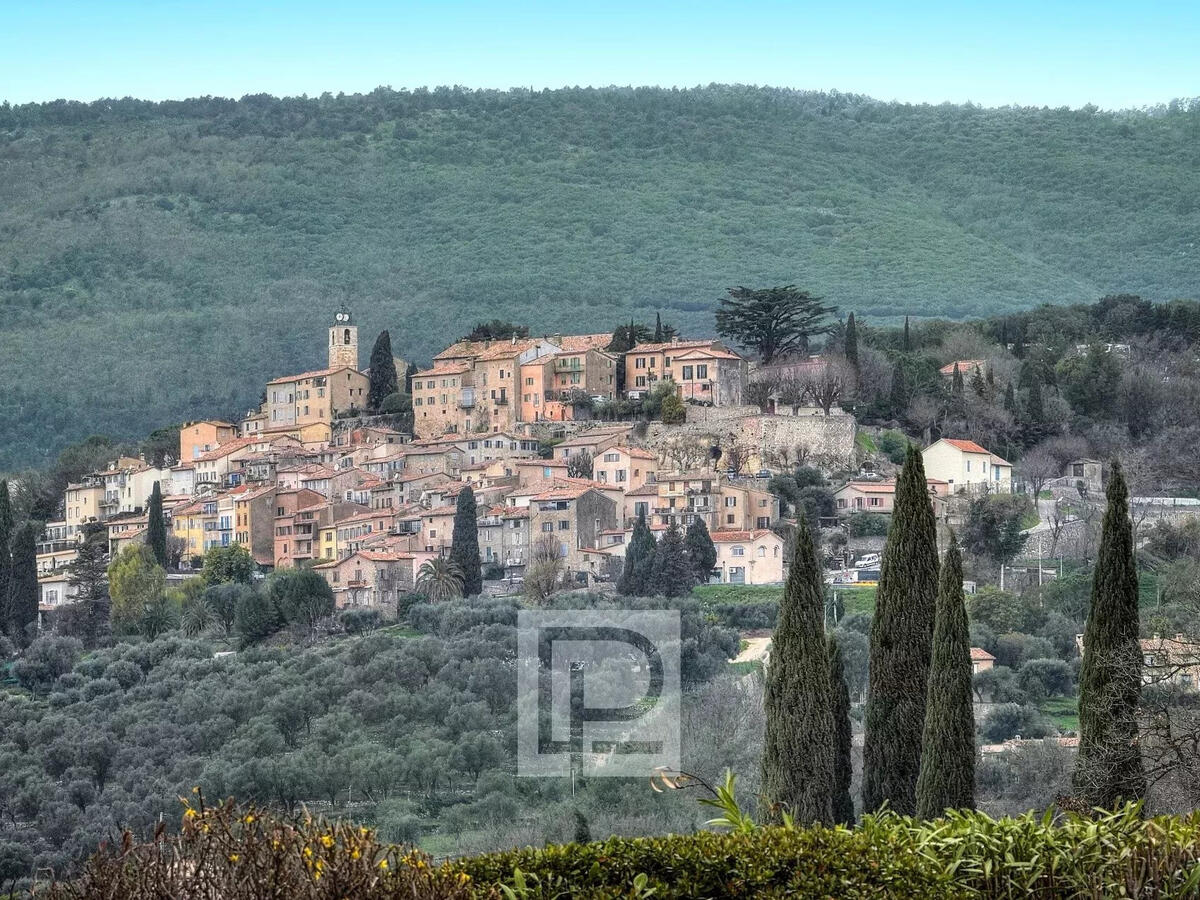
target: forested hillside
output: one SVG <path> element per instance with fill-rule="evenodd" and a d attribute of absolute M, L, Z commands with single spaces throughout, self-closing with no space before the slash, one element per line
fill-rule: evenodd
<path fill-rule="evenodd" d="M 477 320 L 498 317 L 529 323 L 536 332 L 606 328 L 657 309 L 686 333 L 710 333 L 716 298 L 732 284 L 796 283 L 872 320 L 903 315 L 966 317 L 1128 291 L 1156 300 L 1200 295 L 1200 107 L 1194 103 L 1137 113 L 899 105 L 850 96 L 732 87 L 697 90 L 419 91 L 335 97 L 0 106 L 0 397 L 0 469 L 44 461 L 60 446 L 96 431 L 135 436 L 188 416 L 239 413 L 256 402 L 266 377 L 320 365 L 329 310 L 346 298 L 359 318 L 365 342 L 387 326 L 398 354 L 422 361 Z"/>

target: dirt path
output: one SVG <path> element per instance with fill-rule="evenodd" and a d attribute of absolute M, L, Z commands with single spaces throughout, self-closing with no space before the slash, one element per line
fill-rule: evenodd
<path fill-rule="evenodd" d="M 734 663 L 748 662 L 760 660 L 767 656 L 771 641 L 771 636 L 755 637 L 745 637 L 746 647 L 733 659 Z"/>

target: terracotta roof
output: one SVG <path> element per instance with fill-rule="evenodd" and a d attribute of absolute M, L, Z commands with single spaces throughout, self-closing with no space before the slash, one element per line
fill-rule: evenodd
<path fill-rule="evenodd" d="M 252 437 L 237 438 L 220 445 L 214 449 L 200 455 L 192 462 L 206 461 L 210 461 L 222 458 L 232 453 L 250 446 L 256 442 L 256 438 Z"/>
<path fill-rule="evenodd" d="M 837 490 L 839 491 L 849 487 L 863 493 L 871 493 L 894 494 L 896 490 L 896 484 L 894 480 L 882 482 L 851 481 Z"/>
<path fill-rule="evenodd" d="M 680 353 L 673 355 L 672 361 L 679 359 L 685 360 L 693 358 L 701 358 L 705 359 L 712 358 L 738 360 L 743 359 L 739 355 L 728 350 L 720 348 L 711 347 L 707 346 L 689 348 Z"/>
<path fill-rule="evenodd" d="M 995 660 L 996 657 L 980 647 L 970 647 L 970 657 L 972 661 L 982 661 Z"/>
<path fill-rule="evenodd" d="M 947 439 L 943 438 L 942 441 L 964 452 L 987 454 L 990 456 L 990 452 L 978 444 L 972 441 L 966 440 Z"/>
<path fill-rule="evenodd" d="M 1002 458 L 994 454 L 990 454 L 990 461 L 994 466 L 998 465 L 1011 467 L 1011 463 L 1008 462 Z"/>
<path fill-rule="evenodd" d="M 622 451 L 627 453 L 630 457 L 635 458 L 647 459 L 657 461 L 657 454 L 650 451 L 639 448 L 623 447 L 615 447 L 603 452 Z"/>
<path fill-rule="evenodd" d="M 758 529 L 751 531 L 714 531 L 709 535 L 714 542 L 728 543 L 752 541 L 758 539 L 767 534 L 774 534 L 768 529 Z"/>
<path fill-rule="evenodd" d="M 458 375 L 470 371 L 470 365 L 463 363 L 447 363 L 449 364 L 436 365 L 429 369 L 415 373 L 414 378 L 443 376 L 450 375 Z"/>
<path fill-rule="evenodd" d="M 491 361 L 519 355 L 534 347 L 547 342 L 541 338 L 529 338 L 527 339 L 519 339 L 514 343 L 507 341 L 502 341 L 494 343 L 489 347 L 477 353 L 475 359 L 482 361 Z"/>
<path fill-rule="evenodd" d="M 555 343 L 565 352 L 571 353 L 582 352 L 593 349 L 604 350 L 612 341 L 612 335 L 607 333 L 601 334 L 573 335 L 562 335 L 559 339 L 547 338 L 551 343 Z"/>
<path fill-rule="evenodd" d="M 965 377 L 973 372 L 976 367 L 982 369 L 986 365 L 987 361 L 982 359 L 955 360 L 939 369 L 939 373 L 943 375 L 952 375 L 956 364 L 958 366 L 960 374 Z"/>
<path fill-rule="evenodd" d="M 712 348 L 715 340 L 683 340 L 671 342 L 653 343 L 645 343 L 636 345 L 629 353 L 635 353 L 656 352 L 668 350 L 681 350 L 699 348 Z"/>
<path fill-rule="evenodd" d="M 485 342 L 481 341 L 469 341 L 465 340 L 454 343 L 433 357 L 435 361 L 443 359 L 451 359 L 472 356 L 485 347 Z"/>
<path fill-rule="evenodd" d="M 288 383 L 317 377 L 328 376 L 344 370 L 356 371 L 350 366 L 337 366 L 330 368 L 306 372 L 291 376 L 280 377 L 267 382 L 267 384 L 271 384 Z"/>
<path fill-rule="evenodd" d="M 534 495 L 530 499 L 537 502 L 576 499 L 594 487 L 589 483 L 574 483 L 556 482 L 553 486 Z"/>
<path fill-rule="evenodd" d="M 650 482 L 638 488 L 625 491 L 626 496 L 658 496 L 658 483 Z"/>

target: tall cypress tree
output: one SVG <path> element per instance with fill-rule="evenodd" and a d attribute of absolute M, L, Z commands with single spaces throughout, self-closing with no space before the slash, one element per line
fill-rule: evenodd
<path fill-rule="evenodd" d="M 858 344 L 855 313 L 851 312 L 848 316 L 845 329 L 844 340 L 844 354 L 848 363 L 857 371 L 859 367 Z"/>
<path fill-rule="evenodd" d="M 12 544 L 14 520 L 7 481 L 0 480 L 0 627 L 4 627 L 9 622 L 9 607 L 12 564 L 10 549 Z"/>
<path fill-rule="evenodd" d="M 964 392 L 964 381 L 957 362 L 954 363 L 952 378 L 952 394 L 957 397 L 961 397 Z"/>
<path fill-rule="evenodd" d="M 392 351 L 389 331 L 385 329 L 378 336 L 371 353 L 369 365 L 369 382 L 367 402 L 367 409 L 378 410 L 384 399 L 399 390 L 398 376 Z"/>
<path fill-rule="evenodd" d="M 717 561 L 717 551 L 702 517 L 697 515 L 694 520 L 687 528 L 685 540 L 688 556 L 697 584 L 707 584 L 711 573 Z"/>
<path fill-rule="evenodd" d="M 654 335 L 654 343 L 662 343 L 664 340 L 664 333 L 660 314 L 656 311 L 656 323 Z"/>
<path fill-rule="evenodd" d="M 917 786 L 917 816 L 927 819 L 939 817 L 947 809 L 974 809 L 975 735 L 969 629 L 963 594 L 962 557 L 953 533 L 941 568 L 928 690 L 920 773 Z"/>
<path fill-rule="evenodd" d="M 412 380 L 419 370 L 415 363 L 410 363 L 406 365 L 404 380 L 404 393 L 412 395 Z"/>
<path fill-rule="evenodd" d="M 458 494 L 452 536 L 451 550 L 449 556 L 450 560 L 459 566 L 463 574 L 463 596 L 468 597 L 482 593 L 482 574 L 478 540 L 477 506 L 472 488 L 467 484 Z"/>
<path fill-rule="evenodd" d="M 625 555 L 624 569 L 617 585 L 618 593 L 628 596 L 645 596 L 657 546 L 654 536 L 650 531 L 644 513 L 639 516 L 632 533 Z"/>
<path fill-rule="evenodd" d="M 910 816 L 916 812 L 916 784 L 919 774 L 939 570 L 935 523 L 926 482 L 922 456 L 911 444 L 897 483 L 892 521 L 886 540 L 870 637 L 869 681 L 864 748 L 863 808 L 865 812 L 876 812 L 885 802 L 897 813 Z"/>
<path fill-rule="evenodd" d="M 828 653 L 823 630 L 824 604 L 823 574 L 806 520 L 799 518 L 793 558 L 781 602 L 767 671 L 765 700 L 766 728 L 762 766 L 764 798 L 774 816 L 787 811 L 798 824 L 832 823 L 835 781 L 834 746 L 835 734 Z"/>
<path fill-rule="evenodd" d="M 852 727 L 850 717 L 850 700 L 841 651 L 835 637 L 831 633 L 827 640 L 828 661 L 830 677 L 834 739 L 833 820 L 835 824 L 853 825 L 855 819 L 855 811 L 850 789 L 852 780 Z"/>
<path fill-rule="evenodd" d="M 905 353 L 911 352 L 912 348 L 910 330 L 909 318 L 907 315 L 904 320 L 903 339 L 903 343 L 902 348 Z"/>
<path fill-rule="evenodd" d="M 689 593 L 696 582 L 691 562 L 688 557 L 684 538 L 677 526 L 673 522 L 658 543 L 653 555 L 653 562 L 651 566 L 647 593 L 657 596 L 672 597 L 684 596 Z"/>
<path fill-rule="evenodd" d="M 1027 419 L 1032 424 L 1039 424 L 1044 421 L 1045 415 L 1041 381 L 1035 373 L 1030 375 L 1027 409 Z"/>
<path fill-rule="evenodd" d="M 1139 642 L 1138 584 L 1135 566 L 1127 484 L 1120 463 L 1114 459 L 1106 494 L 1107 499 L 1091 592 L 1091 603 L 1084 633 L 1079 697 L 1080 741 L 1073 781 L 1077 795 L 1091 806 L 1111 809 L 1122 802 L 1139 800 L 1146 792 L 1146 781 L 1138 744 L 1137 708 L 1141 691 L 1142 657 Z"/>
<path fill-rule="evenodd" d="M 12 543 L 12 562 L 8 626 L 13 640 L 23 645 L 28 644 L 33 635 L 33 628 L 38 618 L 39 588 L 37 574 L 36 546 L 38 537 L 38 530 L 33 523 L 26 523 L 17 532 Z"/>
<path fill-rule="evenodd" d="M 148 524 L 146 541 L 154 555 L 156 561 L 162 568 L 167 569 L 167 539 L 160 484 L 157 480 L 153 486 L 148 506 Z"/>
<path fill-rule="evenodd" d="M 1016 414 L 1015 392 L 1011 380 L 1006 387 L 1004 401 L 1004 408 L 1008 413 Z"/>

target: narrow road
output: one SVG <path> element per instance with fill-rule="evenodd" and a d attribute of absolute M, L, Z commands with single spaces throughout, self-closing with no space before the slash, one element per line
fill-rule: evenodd
<path fill-rule="evenodd" d="M 771 636 L 745 637 L 746 647 L 731 661 L 735 663 L 758 661 L 764 658 L 768 655 L 771 640 Z"/>

